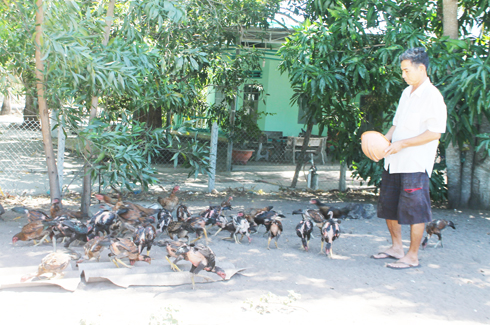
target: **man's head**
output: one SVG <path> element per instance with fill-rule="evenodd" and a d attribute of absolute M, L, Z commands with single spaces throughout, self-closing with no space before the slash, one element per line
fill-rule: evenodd
<path fill-rule="evenodd" d="M 410 85 L 417 87 L 424 82 L 427 77 L 427 71 L 429 64 L 429 58 L 424 48 L 418 47 L 420 48 L 413 48 L 406 51 L 400 56 L 400 60 L 402 72 L 402 76 L 405 81 Z"/>

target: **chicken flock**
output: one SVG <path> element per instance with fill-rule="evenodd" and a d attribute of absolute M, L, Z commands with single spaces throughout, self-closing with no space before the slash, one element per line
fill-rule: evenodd
<path fill-rule="evenodd" d="M 43 259 L 38 272 L 22 279 L 38 278 L 46 273 L 51 273 L 53 277 L 60 277 L 68 265 L 67 261 L 74 257 L 56 250 L 57 241 L 61 239 L 66 249 L 78 255 L 76 264 L 91 260 L 99 261 L 101 254 L 106 250 L 111 261 L 117 266 L 131 267 L 138 261 L 151 263 L 150 251 L 154 245 L 164 248 L 167 253 L 165 257 L 173 271 L 181 271 L 177 265 L 178 260 L 186 260 L 192 264 L 190 271 L 193 289 L 195 287 L 194 276 L 208 278 L 197 274 L 202 270 L 216 274 L 222 278 L 226 278 L 225 271 L 216 264 L 216 255 L 208 245 L 209 241 L 208 232 L 212 227 L 216 228 L 213 237 L 224 231 L 229 233 L 229 237 L 222 238 L 240 244 L 245 236 L 250 244 L 252 240 L 252 234 L 257 233 L 262 225 L 265 229 L 264 235 L 268 235 L 267 250 L 272 240 L 278 249 L 278 242 L 284 229 L 281 220 L 286 217 L 269 206 L 261 208 L 250 208 L 231 214 L 233 197 L 228 198 L 220 204 L 212 206 L 193 216 L 186 205 L 181 203 L 178 196 L 179 186 L 175 186 L 168 197 L 158 197 L 158 207 L 147 208 L 129 201 L 124 201 L 120 195 L 115 199 L 103 194 L 95 194 L 95 198 L 104 204 L 94 215 L 90 217 L 63 207 L 60 199 L 53 199 L 49 213 L 15 206 L 12 210 L 27 217 L 28 223 L 11 239 L 14 244 L 19 241 L 33 241 L 34 246 L 51 240 L 54 251 Z M 317 209 L 294 210 L 292 214 L 301 215 L 302 219 L 296 226 L 295 231 L 301 242 L 301 248 L 308 252 L 314 228 L 318 228 L 321 241 L 320 252 L 332 257 L 332 244 L 341 234 L 340 219 L 346 216 L 352 208 L 334 209 L 316 199 L 312 199 L 309 203 L 315 205 Z M 434 226 L 427 225 L 428 236 L 423 243 L 424 248 L 431 234 L 437 234 L 441 242 L 440 231 L 447 225 L 455 228 L 452 222 L 434 220 Z M 76 241 L 83 243 L 83 256 L 71 250 L 70 245 Z M 5 210 L 0 206 L 0 215 Z M 123 259 L 130 261 L 128 265 Z"/>

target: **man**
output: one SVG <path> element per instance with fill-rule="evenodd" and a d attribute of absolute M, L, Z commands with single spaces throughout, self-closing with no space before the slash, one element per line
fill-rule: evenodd
<path fill-rule="evenodd" d="M 423 48 L 414 48 L 406 51 L 400 57 L 402 77 L 409 86 L 403 91 L 392 125 L 385 137 L 392 142 L 386 150 L 388 154 L 385 158 L 378 209 L 378 217 L 385 219 L 392 239 L 392 246 L 383 252 L 372 256 L 376 259 L 394 258 L 398 260 L 385 266 L 396 269 L 405 269 L 419 266 L 418 251 L 423 235 L 426 222 L 430 222 L 432 218 L 429 190 L 429 178 L 432 172 L 434 162 L 440 137 L 445 131 L 447 114 L 446 107 L 442 95 L 430 81 L 427 74 L 429 59 L 427 54 Z M 401 230 L 401 224 L 409 224 L 411 228 L 411 238 L 409 250 L 405 255 L 402 243 Z"/>

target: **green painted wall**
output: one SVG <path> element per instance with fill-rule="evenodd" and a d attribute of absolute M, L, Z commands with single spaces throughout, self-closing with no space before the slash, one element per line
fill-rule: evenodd
<path fill-rule="evenodd" d="M 266 55 L 265 63 L 262 68 L 262 78 L 257 80 L 264 85 L 265 104 L 261 101 L 259 105 L 259 111 L 266 111 L 275 115 L 263 117 L 263 121 L 259 121 L 259 126 L 262 130 L 269 131 L 282 131 L 284 136 L 296 136 L 301 132 L 301 128 L 306 129 L 305 125 L 298 123 L 298 104 L 291 105 L 290 101 L 293 94 L 287 74 L 281 74 L 278 69 L 280 62 L 279 57 L 272 55 Z M 314 126 L 313 134 L 318 134 L 318 128 Z"/>

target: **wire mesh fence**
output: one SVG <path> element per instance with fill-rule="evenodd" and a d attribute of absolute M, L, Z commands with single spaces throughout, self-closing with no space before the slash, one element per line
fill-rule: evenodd
<path fill-rule="evenodd" d="M 229 136 L 221 132 L 218 138 L 216 187 L 240 187 L 258 181 L 288 187 L 291 183 L 300 150 L 303 144 L 304 137 L 287 137 L 278 131 L 260 131 L 255 132 L 241 132 L 239 137 L 233 137 L 232 143 Z M 12 194 L 31 193 L 49 193 L 49 184 L 45 154 L 39 121 L 26 119 L 21 113 L 11 116 L 0 116 L 0 189 Z M 305 187 L 311 157 L 318 167 L 319 187 L 324 190 L 339 189 L 340 166 L 338 163 L 329 161 L 326 138 L 322 137 L 312 137 L 307 150 L 307 161 L 301 171 L 299 187 Z M 186 179 L 187 172 L 183 167 L 184 159 L 180 157 L 176 169 L 172 160 L 174 152 L 164 148 L 152 158 L 153 164 L 157 171 L 162 184 L 176 182 L 202 186 L 208 181 L 208 175 L 199 175 L 197 179 Z M 83 159 L 67 145 L 64 153 L 64 190 L 79 191 L 81 186 Z M 210 144 L 210 132 L 204 129 L 179 135 L 181 143 L 197 136 L 201 143 Z M 358 186 L 359 182 L 354 181 L 347 177 L 348 186 Z M 57 156 L 57 138 L 52 141 Z M 252 179 L 248 184 L 246 178 Z M 237 172 L 230 174 L 226 171 Z M 94 189 L 99 185 L 94 184 Z"/>

